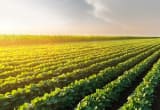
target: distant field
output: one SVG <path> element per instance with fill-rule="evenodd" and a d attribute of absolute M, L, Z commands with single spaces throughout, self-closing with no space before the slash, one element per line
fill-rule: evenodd
<path fill-rule="evenodd" d="M 47 37 L 43 36 L 22 36 L 24 37 L 17 36 L 13 37 L 7 36 L 2 36 L 0 39 L 0 110 L 118 110 L 160 110 L 160 38 L 132 37 L 91 37 L 74 37 L 60 36 L 62 37 L 51 36 Z"/>
<path fill-rule="evenodd" d="M 100 41 L 117 40 L 121 40 L 142 39 L 150 39 L 155 38 L 155 39 L 158 37 L 129 37 L 125 36 L 127 37 L 122 36 L 124 37 L 110 36 L 112 37 L 108 36 L 52 36 L 38 35 L 40 36 L 36 35 L 0 35 L 0 46 L 13 46 L 17 45 L 15 46 L 21 45 L 19 46 L 24 45 L 34 45 L 51 44 L 63 43 L 78 42 L 85 42 Z"/>

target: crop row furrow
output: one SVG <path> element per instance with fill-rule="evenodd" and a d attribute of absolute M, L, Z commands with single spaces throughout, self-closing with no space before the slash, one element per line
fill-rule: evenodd
<path fill-rule="evenodd" d="M 149 71 L 145 77 L 143 79 L 142 83 L 138 86 L 137 87 L 133 93 L 128 97 L 128 101 L 120 108 L 118 109 L 121 110 L 152 110 L 152 106 L 154 99 L 154 95 L 155 89 L 160 83 L 160 59 L 153 67 L 151 71 Z"/>
<path fill-rule="evenodd" d="M 62 67 L 67 60 L 67 65 L 68 63 L 72 63 L 72 64 L 74 63 L 83 62 L 83 58 L 79 59 L 81 60 L 77 62 L 78 61 L 72 62 L 68 62 L 69 61 L 73 61 L 73 58 L 68 58 L 67 56 L 66 60 L 67 59 L 65 62 L 62 60 L 57 61 L 54 59 L 53 58 L 49 60 L 43 60 L 37 61 L 39 62 L 37 63 L 42 65 L 37 65 L 36 67 L 34 63 L 29 63 L 29 65 L 25 64 L 22 65 L 22 64 L 19 66 L 14 69 L 16 70 L 6 71 L 3 73 L 1 71 L 0 77 L 3 78 L 8 77 L 8 73 L 9 75 L 14 77 L 15 76 L 21 72 L 21 68 L 22 70 L 22 71 L 27 73 L 26 69 L 27 70 L 32 71 L 34 71 L 32 70 L 36 68 L 37 69 L 44 67 L 48 66 L 47 67 L 52 65 L 57 65 L 58 68 L 59 67 L 61 66 L 56 64 L 62 63 L 61 64 L 63 65 L 61 65 Z M 126 45 L 121 45 L 123 46 L 120 46 L 119 50 L 124 48 L 125 46 Z M 105 49 L 104 52 L 107 51 L 109 52 L 109 49 L 110 49 L 111 50 L 115 48 L 110 48 L 108 49 Z M 86 56 L 87 54 L 91 56 L 92 55 L 93 57 L 92 53 L 88 53 L 85 55 L 82 56 L 88 57 Z M 95 54 L 94 58 L 96 56 L 98 58 L 98 56 L 95 55 L 97 54 Z M 7 68 L 5 65 L 5 69 Z M 116 53 L 116 52 L 117 51 L 113 52 Z M 75 57 L 76 57 L 78 56 L 73 56 Z M 103 55 L 103 50 L 102 53 Z M 46 63 L 49 62 L 48 64 Z M 12 65 L 11 67 L 13 68 Z M 94 52 L 96 53 L 98 52 Z M 72 56 L 74 55 L 70 55 Z M 51 62 L 53 63 L 50 63 Z M 48 65 L 45 65 L 46 64 Z"/>
<path fill-rule="evenodd" d="M 101 51 L 105 49 L 106 50 L 105 48 L 100 48 L 94 51 L 92 51 L 88 50 L 88 53 L 84 53 L 84 52 L 75 54 L 74 55 L 70 53 L 70 54 L 65 57 L 64 56 L 62 57 L 54 57 L 51 55 L 52 56 L 47 55 L 46 57 L 42 56 L 34 58 L 31 60 L 31 58 L 29 58 L 29 61 L 25 61 L 25 60 L 20 61 L 14 60 L 15 61 L 6 62 L 5 64 L 1 63 L 2 66 L 2 64 L 5 65 L 5 67 L 0 69 L 1 72 L 6 71 L 7 67 L 9 68 L 7 69 L 14 70 L 12 69 L 16 68 L 31 67 L 36 66 L 42 63 L 43 63 L 47 62 L 46 63 L 50 61 L 51 62 L 55 62 L 56 64 L 59 60 L 61 63 L 64 63 L 70 60 L 71 59 L 77 58 L 79 56 L 84 56 L 94 54 L 99 50 L 101 50 Z M 13 65 L 9 64 L 11 63 L 15 64 Z"/>
<path fill-rule="evenodd" d="M 84 78 L 92 74 L 97 74 L 93 71 L 90 72 L 92 73 L 84 73 L 84 71 L 82 71 L 81 74 L 81 77 L 79 74 L 81 73 L 76 74 L 74 73 L 66 74 L 67 75 L 62 75 L 56 78 L 50 79 L 52 80 L 43 81 L 38 84 L 34 84 L 29 86 L 27 86 L 24 88 L 20 88 L 16 90 L 14 90 L 10 93 L 6 93 L 5 96 L 7 97 L 4 99 L 8 101 L 6 102 L 10 102 L 9 105 L 11 105 L 6 107 L 11 107 L 10 109 L 16 105 L 22 104 L 22 102 L 26 102 L 33 98 L 37 96 L 40 96 L 47 92 L 53 91 L 55 87 L 59 87 L 64 86 L 74 81 L 74 80 Z M 112 65 L 112 66 L 117 64 L 124 61 L 133 56 L 138 55 L 136 58 L 135 56 L 134 60 L 136 60 L 137 61 L 133 63 L 133 59 L 133 58 L 132 58 L 127 62 L 126 60 L 125 65 L 122 63 L 121 65 L 120 63 L 121 67 L 121 71 L 125 71 L 123 70 L 133 66 L 134 65 L 139 61 L 143 59 L 146 56 L 152 53 L 160 47 L 158 46 L 157 46 L 153 48 L 148 50 L 142 51 L 137 51 L 133 53 L 127 53 L 127 54 L 117 58 L 118 59 L 114 60 L 111 60 L 112 63 L 110 64 Z M 100 75 L 94 75 L 90 78 L 89 78 L 92 82 L 92 79 L 96 80 L 98 79 L 93 79 L 99 76 L 100 77 L 106 79 L 106 77 L 101 77 L 101 75 L 109 71 L 111 72 L 116 70 L 117 74 L 115 73 L 114 75 L 116 76 L 112 76 L 112 79 L 117 76 L 120 71 L 117 70 L 119 69 L 114 69 L 117 67 L 117 68 L 120 67 L 120 66 L 116 66 L 115 68 L 109 68 L 104 70 L 104 71 L 99 73 Z M 147 51 L 147 53 L 143 56 L 137 54 Z M 96 63 L 94 68 L 98 66 L 100 69 L 101 67 L 101 65 L 97 66 Z M 94 83 L 90 83 L 86 80 L 84 81 L 86 81 L 90 84 L 96 84 Z M 122 68 L 122 65 L 125 66 L 126 66 L 126 68 Z M 109 77 L 109 74 L 107 74 L 107 77 Z M 95 86 L 101 85 L 97 83 L 98 85 Z M 84 92 L 88 92 L 90 91 L 86 91 Z M 115 61 L 117 62 L 115 64 Z M 76 75 L 77 75 L 79 76 L 77 77 Z M 108 78 L 109 80 L 111 79 L 109 78 Z M 76 92 L 79 93 L 81 92 Z M 21 100 L 20 102 L 18 101 Z M 105 64 L 104 62 L 103 64 Z M 113 63 L 114 63 L 113 65 L 112 64 Z M 86 75 L 87 74 L 89 75 Z"/>
<path fill-rule="evenodd" d="M 129 53 L 128 51 L 126 55 L 123 55 L 119 57 L 120 56 L 113 58 L 115 59 L 110 58 L 109 60 L 98 63 L 95 63 L 84 69 L 85 68 L 75 70 L 74 72 L 73 70 L 73 74 L 76 74 L 74 77 L 81 78 L 79 77 L 83 74 L 79 74 L 82 73 L 87 75 L 89 75 L 85 73 L 93 73 L 93 72 L 95 73 L 102 69 L 103 69 L 108 66 L 112 66 L 131 57 L 138 54 L 139 53 L 143 52 L 154 47 L 154 46 L 151 47 L 145 47 L 147 48 L 137 50 L 136 53 L 133 49 L 134 52 Z M 6 81 L 1 84 L 0 87 L 0 93 L 5 93 L 6 91 L 10 91 L 17 88 L 22 87 L 23 87 L 28 84 L 32 83 L 36 83 L 42 80 L 44 80 L 51 79 L 55 74 L 51 72 L 51 73 L 48 72 L 44 74 L 42 74 L 37 77 L 36 78 L 33 73 L 33 76 L 23 78 L 23 80 L 15 77 L 15 79 Z M 65 76 L 66 72 L 65 74 L 60 75 L 61 76 Z M 72 74 L 72 72 L 67 72 L 69 73 L 68 74 Z"/>
<path fill-rule="evenodd" d="M 97 89 L 95 88 L 100 88 L 104 86 L 107 83 L 111 81 L 120 75 L 125 71 L 129 69 L 135 65 L 139 62 L 143 60 L 147 57 L 149 56 L 160 47 L 157 47 L 140 54 L 113 67 L 110 67 L 103 70 L 98 74 L 93 75 L 88 78 L 82 79 L 78 81 L 76 81 L 67 86 L 62 89 L 58 89 L 48 94 L 46 94 L 42 97 L 39 97 L 32 100 L 28 107 L 26 106 L 27 104 L 22 105 L 20 108 L 23 110 L 23 106 L 24 108 L 24 110 L 26 109 L 33 110 L 31 109 L 38 110 L 46 109 L 49 110 L 62 110 L 69 109 L 69 110 L 73 109 L 78 102 L 84 97 L 89 94 L 94 92 Z M 62 105 L 64 106 L 61 106 Z"/>
<path fill-rule="evenodd" d="M 92 59 L 93 57 L 93 59 L 98 57 L 102 57 L 100 56 L 101 54 L 97 56 L 93 54 L 98 53 L 96 52 L 94 53 L 87 53 L 81 56 L 81 55 L 80 54 L 76 56 L 73 56 L 77 58 L 76 59 L 75 61 L 73 57 L 69 58 L 64 58 L 64 60 L 60 59 L 62 60 L 57 61 L 53 58 L 51 57 L 46 60 L 42 59 L 44 60 L 37 61 L 36 66 L 34 62 L 26 64 L 22 64 L 18 66 L 15 67 L 11 66 L 12 69 L 10 71 L 6 71 L 6 67 L 7 68 L 5 65 L 3 72 L 4 71 L 3 73 L 2 70 L 0 76 L 1 80 L 3 77 L 3 79 L 9 76 L 15 77 L 15 76 L 20 74 L 18 73 L 25 72 L 29 72 L 27 71 L 31 72 L 35 69 L 39 69 L 45 67 L 56 65 L 58 68 L 59 64 L 64 65 L 66 61 L 67 63 L 69 63 L 67 62 L 71 60 L 73 62 L 69 62 L 70 63 L 75 63 L 82 62 L 90 58 Z M 87 58 L 82 58 L 82 57 L 86 57 Z M 79 58 L 76 57 L 80 56 Z M 108 51 L 110 50 L 105 50 Z M 78 62 L 77 60 L 78 59 Z"/>
<path fill-rule="evenodd" d="M 76 62 L 75 63 L 71 62 L 66 64 L 60 64 L 55 66 L 51 66 L 40 71 L 34 70 L 32 72 L 28 73 L 26 71 L 26 74 L 22 73 L 24 74 L 20 74 L 15 78 L 21 78 L 25 77 L 26 78 L 27 76 L 31 76 L 33 73 L 33 76 L 42 75 L 42 74 L 47 78 L 60 75 L 60 74 L 64 74 L 66 72 L 72 72 L 74 70 L 79 69 L 90 66 L 91 65 L 95 63 L 97 63 L 113 58 L 120 56 L 126 53 L 130 52 L 137 47 L 133 47 L 134 48 L 130 48 L 127 50 L 120 50 L 108 53 L 104 53 L 104 55 L 100 56 L 98 54 L 96 58 L 89 58 L 78 61 L 77 62 L 78 57 L 76 60 Z M 138 47 L 138 48 L 142 49 L 144 47 Z M 49 72 L 46 74 L 44 73 Z M 80 59 L 82 59 L 82 58 L 78 58 Z M 150 47 L 149 45 L 148 47 Z M 9 80 L 11 80 L 10 78 Z"/>
<path fill-rule="evenodd" d="M 149 68 L 151 68 L 155 61 L 157 61 L 160 56 L 160 51 L 159 51 L 157 52 L 156 52 L 152 55 L 140 63 L 138 64 L 134 67 L 129 70 L 124 72 L 124 74 L 120 76 L 115 80 L 103 87 L 103 89 L 97 89 L 96 92 L 90 95 L 85 97 L 79 104 L 76 109 L 77 110 L 86 110 L 91 109 L 95 110 L 97 107 L 97 110 L 103 110 L 110 109 L 112 110 L 114 108 L 116 110 L 117 110 L 114 106 L 114 104 L 113 103 L 117 101 L 118 103 L 121 100 L 120 97 L 126 89 L 127 91 L 139 77 L 141 74 L 145 74 Z M 128 110 L 130 109 L 125 109 Z"/>

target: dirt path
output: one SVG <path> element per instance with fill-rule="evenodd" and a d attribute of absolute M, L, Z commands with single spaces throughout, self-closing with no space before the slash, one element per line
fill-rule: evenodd
<path fill-rule="evenodd" d="M 160 83 L 159 86 L 156 88 L 154 96 L 154 102 L 152 108 L 152 110 L 160 110 Z"/>

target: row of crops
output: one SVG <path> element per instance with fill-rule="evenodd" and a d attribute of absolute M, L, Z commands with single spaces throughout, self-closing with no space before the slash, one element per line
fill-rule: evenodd
<path fill-rule="evenodd" d="M 14 47 L 0 47 L 0 110 L 118 110 L 151 110 L 158 107 L 155 100 L 158 101 L 156 94 L 158 94 L 157 88 L 160 84 L 160 39 L 135 39 L 133 40 L 127 40 L 105 41 L 73 43 L 50 45 L 46 45 Z"/>

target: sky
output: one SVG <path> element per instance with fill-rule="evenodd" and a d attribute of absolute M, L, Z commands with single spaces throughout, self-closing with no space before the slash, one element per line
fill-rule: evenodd
<path fill-rule="evenodd" d="M 149 35 L 156 36 L 160 35 L 160 0 L 0 0 L 0 34 L 53 34 L 60 35 L 58 34 L 65 35 L 106 35 Z"/>

